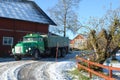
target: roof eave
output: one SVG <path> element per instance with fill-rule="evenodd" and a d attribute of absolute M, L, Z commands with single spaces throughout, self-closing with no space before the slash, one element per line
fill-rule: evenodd
<path fill-rule="evenodd" d="M 49 23 L 36 22 L 32 21 L 25 20 L 17 19 L 13 18 L 3 17 L 0 16 L 0 18 L 5 19 L 15 20 L 20 21 L 24 21 L 28 22 L 41 24 L 45 24 L 49 25 Z"/>
<path fill-rule="evenodd" d="M 29 1 L 33 3 L 33 4 L 39 12 L 40 12 L 47 18 L 51 21 L 50 24 L 50 25 L 57 26 L 57 24 L 45 13 L 35 2 L 31 1 Z"/>

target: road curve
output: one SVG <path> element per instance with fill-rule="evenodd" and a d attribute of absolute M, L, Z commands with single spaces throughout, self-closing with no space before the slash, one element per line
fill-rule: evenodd
<path fill-rule="evenodd" d="M 31 60 L 27 60 L 25 61 L 16 61 L 8 62 L 10 61 L 3 63 L 3 66 L 1 63 L 0 68 L 0 80 L 18 80 L 18 72 L 20 69 L 21 68 L 26 65 L 29 64 L 36 62 Z"/>
<path fill-rule="evenodd" d="M 51 62 L 47 62 L 40 61 L 30 64 L 26 65 L 19 70 L 18 74 L 19 76 L 18 75 L 18 80 L 49 80 L 49 75 L 46 70 L 47 70 L 48 66 L 52 63 Z M 23 76 L 23 74 L 24 74 L 24 75 Z"/>
<path fill-rule="evenodd" d="M 65 58 L 61 58 L 56 60 L 55 58 L 47 58 L 43 59 L 45 58 L 36 61 L 34 60 L 28 59 L 24 59 L 20 61 L 14 61 L 14 59 L 13 58 L 9 58 L 3 59 L 0 58 L 0 80 L 71 80 L 68 75 L 66 73 L 68 68 L 69 69 L 73 67 L 75 67 L 75 55 L 77 54 L 68 54 Z"/>

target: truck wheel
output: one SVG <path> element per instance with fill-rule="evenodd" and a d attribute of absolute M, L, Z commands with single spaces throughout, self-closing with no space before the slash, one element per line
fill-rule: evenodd
<path fill-rule="evenodd" d="M 34 55 L 34 59 L 37 60 L 39 59 L 39 51 L 37 50 L 35 50 Z"/>
<path fill-rule="evenodd" d="M 66 56 L 66 52 L 65 49 L 62 49 L 61 57 L 65 57 Z"/>
<path fill-rule="evenodd" d="M 17 61 L 21 60 L 21 56 L 14 56 L 15 60 Z"/>

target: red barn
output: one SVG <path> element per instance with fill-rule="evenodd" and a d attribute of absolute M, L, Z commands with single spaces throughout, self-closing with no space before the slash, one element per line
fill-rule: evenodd
<path fill-rule="evenodd" d="M 36 3 L 32 1 L 22 0 L 1 0 L 0 3 L 0 57 L 3 56 L 9 56 L 11 51 L 12 46 L 16 44 L 19 40 L 20 41 L 25 34 L 33 32 L 37 32 L 47 34 L 49 33 L 49 25 L 56 25 L 43 11 Z"/>

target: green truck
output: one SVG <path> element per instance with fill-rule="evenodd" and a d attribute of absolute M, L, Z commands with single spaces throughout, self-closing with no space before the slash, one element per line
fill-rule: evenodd
<path fill-rule="evenodd" d="M 42 35 L 38 33 L 30 33 L 32 34 L 28 34 L 23 37 L 23 41 L 17 43 L 12 49 L 12 55 L 14 55 L 15 60 L 21 60 L 22 58 L 23 57 L 28 55 L 33 57 L 34 59 L 38 59 L 43 56 L 47 56 L 62 57 L 66 57 L 64 56 L 68 53 L 69 47 L 69 39 L 67 37 L 63 37 L 54 35 Z"/>

